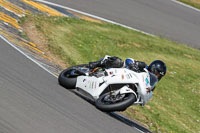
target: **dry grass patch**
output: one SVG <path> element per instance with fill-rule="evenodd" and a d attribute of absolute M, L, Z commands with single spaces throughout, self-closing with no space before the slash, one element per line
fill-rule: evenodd
<path fill-rule="evenodd" d="M 69 65 L 66 62 L 62 61 L 59 57 L 54 55 L 49 49 L 48 42 L 46 38 L 44 37 L 44 33 L 43 35 L 36 27 L 35 24 L 31 21 L 27 21 L 23 24 L 22 29 L 23 27 L 23 32 L 28 36 L 30 40 L 36 44 L 37 44 L 37 48 L 45 52 L 46 55 L 51 58 L 51 60 L 55 63 L 59 65 L 63 68 L 65 68 Z"/>

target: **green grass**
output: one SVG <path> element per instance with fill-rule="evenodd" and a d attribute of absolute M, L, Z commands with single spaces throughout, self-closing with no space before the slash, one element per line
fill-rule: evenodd
<path fill-rule="evenodd" d="M 22 24 L 27 21 L 30 21 L 35 24 L 36 28 L 44 34 L 49 43 L 49 50 L 66 62 L 71 65 L 88 63 L 90 61 L 95 61 L 107 54 L 108 55 L 117 56 L 123 59 L 130 57 L 139 60 L 144 61 L 149 64 L 152 61 L 156 59 L 160 59 L 167 63 L 168 70 L 166 76 L 162 79 L 155 89 L 152 100 L 145 107 L 133 106 L 122 113 L 130 118 L 136 119 L 144 123 L 154 132 L 172 132 L 176 133 L 178 132 L 183 133 L 200 132 L 200 97 L 199 99 L 200 91 L 200 51 L 186 46 L 187 45 L 181 45 L 163 38 L 150 36 L 112 24 L 104 23 L 97 23 L 66 17 L 49 17 L 38 15 L 26 17 Z"/>
<path fill-rule="evenodd" d="M 177 0 L 179 1 L 194 7 L 200 9 L 200 0 Z"/>

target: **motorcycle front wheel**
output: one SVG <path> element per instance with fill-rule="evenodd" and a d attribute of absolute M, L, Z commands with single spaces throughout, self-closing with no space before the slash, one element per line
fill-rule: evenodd
<path fill-rule="evenodd" d="M 124 94 L 118 95 L 114 97 L 111 94 L 110 96 L 110 92 L 106 93 L 101 96 L 97 99 L 95 103 L 96 107 L 102 111 L 106 112 L 123 111 L 131 105 L 136 101 L 136 98 L 135 94 L 131 93 Z"/>
<path fill-rule="evenodd" d="M 67 89 L 75 89 L 77 78 L 77 76 L 80 76 L 80 73 L 72 72 L 81 67 L 88 67 L 88 66 L 87 64 L 83 64 L 83 65 L 74 66 L 66 69 L 62 71 L 59 75 L 58 80 L 59 84 Z"/>

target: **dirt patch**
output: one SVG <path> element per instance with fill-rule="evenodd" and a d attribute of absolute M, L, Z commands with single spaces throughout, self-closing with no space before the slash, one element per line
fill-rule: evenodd
<path fill-rule="evenodd" d="M 52 61 L 56 64 L 60 65 L 63 69 L 67 67 L 68 65 L 68 64 L 60 59 L 55 55 L 51 52 L 49 51 L 48 42 L 44 35 L 37 29 L 33 22 L 29 21 L 27 21 L 22 25 L 23 31 L 23 32 L 28 36 L 31 41 L 37 45 L 37 48 L 44 52 L 46 56 L 48 56 L 51 60 Z"/>
<path fill-rule="evenodd" d="M 194 3 L 200 4 L 200 0 L 188 0 Z"/>
<path fill-rule="evenodd" d="M 191 59 L 195 58 L 194 57 L 190 55 L 184 54 L 184 56 L 189 58 Z"/>
<path fill-rule="evenodd" d="M 143 46 L 142 45 L 137 43 L 133 43 L 134 46 L 139 48 Z"/>

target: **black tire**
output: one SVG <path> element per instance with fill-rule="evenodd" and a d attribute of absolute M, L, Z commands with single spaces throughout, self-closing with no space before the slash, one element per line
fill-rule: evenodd
<path fill-rule="evenodd" d="M 61 72 L 58 78 L 58 80 L 59 84 L 67 89 L 75 89 L 76 82 L 77 80 L 77 76 L 78 76 L 80 75 L 76 75 L 72 77 L 69 77 L 68 74 L 69 72 L 77 67 L 85 67 L 83 66 L 88 67 L 88 65 L 87 64 L 83 64 L 83 65 L 74 66 L 66 69 Z"/>
<path fill-rule="evenodd" d="M 129 93 L 125 94 L 125 98 L 121 101 L 116 103 L 110 103 L 112 104 L 104 103 L 103 101 L 106 96 L 111 95 L 108 93 L 110 92 L 106 93 L 101 96 L 97 99 L 95 103 L 97 108 L 101 110 L 101 111 L 108 112 L 119 111 L 123 111 L 136 101 L 136 97 L 135 94 L 131 93 Z"/>

